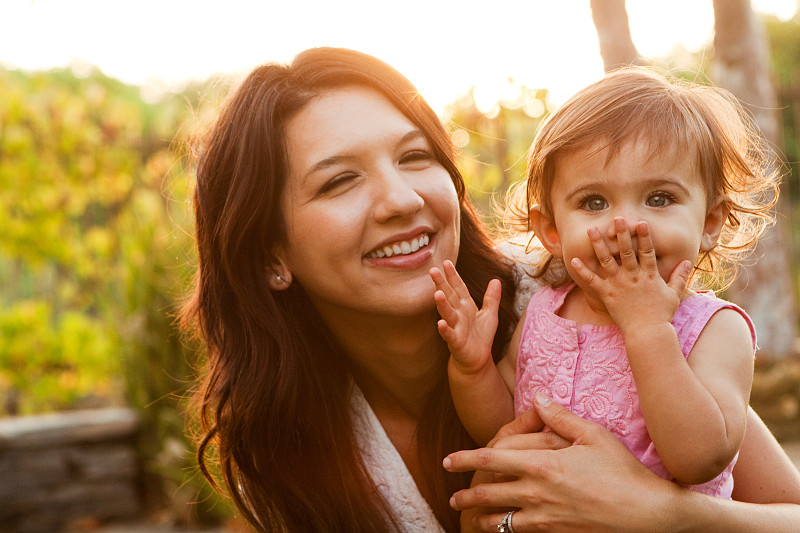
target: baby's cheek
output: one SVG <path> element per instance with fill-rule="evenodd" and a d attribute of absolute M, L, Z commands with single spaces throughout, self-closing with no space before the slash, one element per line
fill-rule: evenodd
<path fill-rule="evenodd" d="M 677 264 L 667 264 L 659 259 L 657 263 L 659 273 L 661 277 L 664 281 L 668 283 L 673 271 L 677 266 Z"/>

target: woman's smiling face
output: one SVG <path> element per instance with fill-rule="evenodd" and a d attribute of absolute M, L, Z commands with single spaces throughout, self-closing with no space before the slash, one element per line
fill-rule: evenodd
<path fill-rule="evenodd" d="M 288 178 L 282 201 L 286 225 L 286 244 L 276 253 L 282 267 L 299 282 L 322 315 L 350 313 L 376 315 L 409 315 L 433 310 L 433 286 L 428 270 L 448 259 L 456 261 L 459 243 L 459 201 L 451 176 L 435 157 L 431 146 L 422 131 L 377 91 L 359 86 L 348 86 L 328 91 L 310 102 L 287 123 L 285 141 L 288 164 Z"/>

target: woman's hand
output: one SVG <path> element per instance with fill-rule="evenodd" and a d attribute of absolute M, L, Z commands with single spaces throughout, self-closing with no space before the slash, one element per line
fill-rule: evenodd
<path fill-rule="evenodd" d="M 543 423 L 535 409 L 530 409 L 512 421 L 502 427 L 487 446 L 499 449 L 540 450 L 554 450 L 569 447 L 572 443 L 552 431 L 542 432 Z M 479 507 L 461 510 L 461 533 L 480 531 L 475 529 L 474 518 L 482 514 L 500 513 L 505 515 L 510 509 Z M 488 471 L 478 470 L 473 477 L 471 486 L 488 483 L 494 483 L 513 480 L 513 477 L 496 474 Z M 450 505 L 454 505 L 453 499 Z"/>
<path fill-rule="evenodd" d="M 525 435 L 525 415 L 501 429 L 496 439 L 486 448 L 456 452 L 446 457 L 443 464 L 450 471 L 478 470 L 471 488 L 456 492 L 451 500 L 452 507 L 466 512 L 462 523 L 463 531 L 494 532 L 508 510 L 519 509 L 513 514 L 512 525 L 517 533 L 540 531 L 672 531 L 681 514 L 672 512 L 683 489 L 652 474 L 612 435 L 599 425 L 583 420 L 544 396 L 536 396 L 535 409 L 552 432 Z"/>

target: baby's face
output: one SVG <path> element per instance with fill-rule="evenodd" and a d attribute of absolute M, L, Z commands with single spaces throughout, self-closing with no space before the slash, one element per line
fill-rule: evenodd
<path fill-rule="evenodd" d="M 636 226 L 639 221 L 647 221 L 653 239 L 660 275 L 667 281 L 678 264 L 687 259 L 696 264 L 699 253 L 712 248 L 718 235 L 717 219 L 709 220 L 706 187 L 691 158 L 672 150 L 654 156 L 646 142 L 627 143 L 613 159 L 607 160 L 607 148 L 595 152 L 596 147 L 562 156 L 556 161 L 553 183 L 550 194 L 554 227 L 552 231 L 556 248 L 554 255 L 562 257 L 573 281 L 578 279 L 569 262 L 576 256 L 593 271 L 599 274 L 598 261 L 586 231 L 595 226 L 603 236 L 611 252 L 618 258 L 619 251 L 613 220 L 621 216 L 626 222 L 637 250 Z"/>

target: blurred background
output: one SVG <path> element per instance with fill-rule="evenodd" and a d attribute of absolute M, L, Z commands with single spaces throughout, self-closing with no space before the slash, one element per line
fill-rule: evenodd
<path fill-rule="evenodd" d="M 493 205 L 524 173 L 524 156 L 540 121 L 574 92 L 620 62 L 650 64 L 729 89 L 748 106 L 778 155 L 784 178 L 777 222 L 727 296 L 746 308 L 756 322 L 760 340 L 752 404 L 793 454 L 800 443 L 800 361 L 797 350 L 800 231 L 798 176 L 800 113 L 800 18 L 797 0 L 627 2 L 623 0 L 406 2 L 386 6 L 374 1 L 249 2 L 4 0 L 0 5 L 0 284 L 0 481 L 0 531 L 91 531 L 133 521 L 150 528 L 239 530 L 243 527 L 197 472 L 193 453 L 191 392 L 203 353 L 177 333 L 173 318 L 189 288 L 195 263 L 189 200 L 193 140 L 214 115 L 226 93 L 248 70 L 265 61 L 284 61 L 311 46 L 345 46 L 376 55 L 405 73 L 452 129 L 470 191 L 487 221 L 494 224 Z"/>

